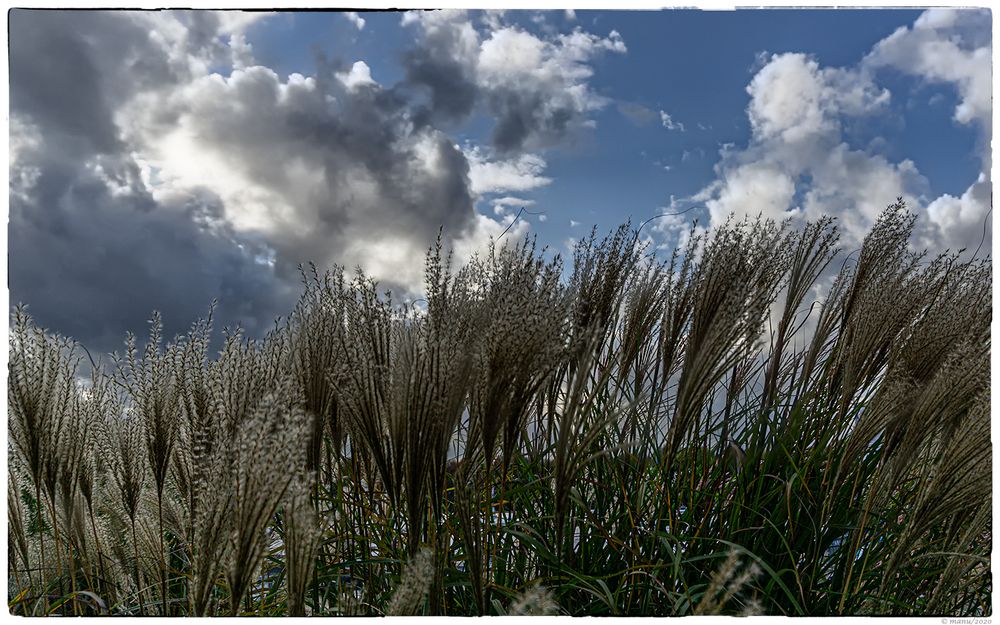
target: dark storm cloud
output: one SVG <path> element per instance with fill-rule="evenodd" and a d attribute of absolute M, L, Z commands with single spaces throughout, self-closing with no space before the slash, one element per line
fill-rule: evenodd
<path fill-rule="evenodd" d="M 53 124 L 72 136 L 89 140 L 92 149 L 103 152 L 121 148 L 112 116 L 119 104 L 138 92 L 150 90 L 165 91 L 190 77 L 193 57 L 210 63 L 225 60 L 228 49 L 219 38 L 221 23 L 218 13 L 210 11 L 165 11 L 161 12 L 28 10 L 14 9 L 9 13 L 10 99 L 12 109 L 28 115 L 39 124 Z M 183 30 L 183 38 L 166 41 L 165 33 L 156 32 L 156 24 L 169 22 L 176 28 Z"/>
<path fill-rule="evenodd" d="M 476 215 L 468 158 L 437 125 L 463 122 L 477 107 L 497 117 L 494 146 L 504 153 L 544 147 L 565 139 L 600 103 L 585 85 L 591 73 L 586 61 L 599 49 L 625 50 L 620 38 L 602 39 L 582 32 L 546 41 L 513 29 L 489 30 L 486 42 L 517 55 L 518 45 L 539 48 L 538 67 L 523 63 L 514 68 L 482 61 L 481 35 L 459 12 L 426 27 L 403 59 L 406 79 L 386 88 L 373 80 L 368 65 L 318 59 L 316 75 L 280 77 L 271 69 L 253 64 L 251 47 L 238 36 L 247 16 L 212 12 L 44 11 L 16 10 L 10 16 L 11 162 L 9 276 L 12 303 L 26 302 L 39 322 L 101 351 L 118 348 L 127 329 L 142 334 L 152 309 L 160 310 L 170 333 L 184 329 L 219 297 L 218 325 L 240 323 L 256 335 L 270 327 L 275 315 L 287 313 L 299 288 L 298 263 L 361 265 L 384 284 L 413 290 L 420 281 L 420 256 L 442 228 L 447 242 L 460 242 L 467 250 L 497 223 Z M 239 70 L 211 73 L 234 64 Z"/>
<path fill-rule="evenodd" d="M 47 141 L 60 141 L 63 147 L 82 154 L 118 152 L 122 147 L 112 115 L 115 105 L 137 85 L 130 79 L 159 80 L 169 76 L 169 69 L 157 62 L 148 36 L 120 14 L 15 10 L 10 12 L 10 104 L 12 110 L 47 128 Z M 114 58 L 120 62 L 116 72 L 107 72 L 107 62 Z M 100 45 L 92 39 L 96 31 L 101 32 Z M 143 70 L 133 76 L 132 69 Z"/>
<path fill-rule="evenodd" d="M 490 107 L 498 119 L 491 137 L 494 147 L 502 153 L 509 153 L 519 151 L 527 145 L 548 146 L 561 142 L 565 139 L 574 123 L 580 121 L 579 112 L 571 105 L 554 105 L 545 92 L 499 91 L 489 96 Z"/>
<path fill-rule="evenodd" d="M 150 30 L 123 12 L 13 11 L 10 17 L 11 186 L 8 237 L 10 303 L 26 303 L 38 322 L 100 351 L 120 350 L 126 330 L 142 333 L 153 309 L 162 311 L 168 331 L 178 332 L 207 311 L 212 298 L 221 298 L 218 318 L 224 325 L 240 322 L 254 332 L 266 327 L 291 301 L 285 288 L 272 280 L 270 269 L 255 262 L 248 242 L 241 251 L 238 238 L 221 221 L 219 200 L 206 190 L 160 203 L 145 188 L 137 166 L 114 118 L 122 103 L 141 90 L 166 89 L 184 79 L 185 68 L 168 63 L 163 48 L 152 41 Z M 200 18 L 207 29 L 211 16 Z"/>
<path fill-rule="evenodd" d="M 423 250 L 442 225 L 451 237 L 465 233 L 474 216 L 466 159 L 448 138 L 431 128 L 414 129 L 404 99 L 375 85 L 344 86 L 331 64 L 321 69 L 314 82 L 292 84 L 260 66 L 225 79 L 197 74 L 197 68 L 222 57 L 215 14 L 14 11 L 11 20 L 11 98 L 12 132 L 9 242 L 11 303 L 26 302 L 40 323 L 102 352 L 119 348 L 126 329 L 142 333 L 152 310 L 161 311 L 169 332 L 178 332 L 207 311 L 212 298 L 219 298 L 219 325 L 240 323 L 257 335 L 290 309 L 298 288 L 298 262 L 365 264 L 364 254 L 378 255 L 380 239 L 413 241 Z M 134 154 L 157 149 L 162 138 L 182 126 L 195 142 L 181 158 L 223 157 L 230 174 L 282 199 L 291 213 L 264 233 L 233 228 L 246 208 L 210 189 L 181 185 L 152 188 Z M 151 29 L 161 17 L 181 39 Z M 342 252 L 351 244 L 359 249 L 351 258 Z M 303 183 L 302 168 L 313 174 Z"/>
<path fill-rule="evenodd" d="M 474 69 L 465 57 L 471 52 L 467 49 L 467 42 L 463 42 L 462 30 L 452 28 L 439 28 L 426 33 L 419 45 L 402 53 L 402 60 L 407 80 L 398 87 L 405 89 L 415 89 L 419 95 L 428 95 L 428 104 L 419 105 L 418 114 L 420 121 L 453 123 L 463 121 L 472 113 L 479 95 L 479 88 L 475 81 Z"/>
<path fill-rule="evenodd" d="M 162 312 L 169 335 L 185 330 L 188 324 L 206 314 L 213 297 L 221 300 L 217 317 L 223 325 L 241 322 L 253 335 L 265 330 L 274 316 L 284 313 L 294 299 L 288 289 L 274 280 L 271 270 L 255 261 L 254 255 L 266 252 L 248 241 L 241 241 L 220 221 L 221 207 L 210 192 L 195 193 L 158 202 L 136 185 L 131 172 L 114 170 L 115 164 L 106 160 L 103 165 L 110 169 L 67 171 L 65 164 L 47 163 L 45 153 L 20 154 L 23 165 L 38 168 L 43 172 L 31 191 L 11 195 L 9 231 L 9 285 L 12 304 L 24 302 L 40 324 L 75 338 L 92 350 L 107 352 L 121 349 L 126 329 L 142 334 L 153 309 Z"/>

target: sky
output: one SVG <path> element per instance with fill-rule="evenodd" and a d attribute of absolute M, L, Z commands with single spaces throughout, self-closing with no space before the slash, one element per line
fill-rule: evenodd
<path fill-rule="evenodd" d="M 987 10 L 805 9 L 709 11 L 671 9 L 655 11 L 461 11 L 404 12 L 72 11 L 13 10 L 9 14 L 10 175 L 8 249 L 10 304 L 26 303 L 38 323 L 102 353 L 121 349 L 126 330 L 143 335 L 153 309 L 162 312 L 168 336 L 183 331 L 218 299 L 217 325 L 240 326 L 259 337 L 292 308 L 301 288 L 300 263 L 359 267 L 404 297 L 419 295 L 424 254 L 439 232 L 460 263 L 501 235 L 508 241 L 529 235 L 564 257 L 595 225 L 600 232 L 667 213 L 645 225 L 642 237 L 665 254 L 698 227 L 711 227 L 735 213 L 804 222 L 829 214 L 837 218 L 845 249 L 857 247 L 881 210 L 901 196 L 919 217 L 913 247 L 936 252 L 991 245 L 991 15 Z"/>

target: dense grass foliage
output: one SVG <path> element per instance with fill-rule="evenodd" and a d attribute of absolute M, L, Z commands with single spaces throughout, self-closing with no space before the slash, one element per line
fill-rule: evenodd
<path fill-rule="evenodd" d="M 14 613 L 173 615 L 497 614 L 654 615 L 714 614 L 861 615 L 877 614 L 978 615 L 990 614 L 991 466 L 989 371 L 991 308 L 991 261 L 917 255 L 907 248 L 915 220 L 899 202 L 886 210 L 858 251 L 840 254 L 831 220 L 798 229 L 759 220 L 735 221 L 689 239 L 666 260 L 657 260 L 629 227 L 578 244 L 569 271 L 527 242 L 497 248 L 456 270 L 438 245 L 426 258 L 426 300 L 400 304 L 362 274 L 304 272 L 304 293 L 293 313 L 260 342 L 232 330 L 213 356 L 211 316 L 165 346 L 157 316 L 144 345 L 129 335 L 124 354 L 95 369 L 88 384 L 78 382 L 79 348 L 36 327 L 21 307 L 12 316 L 9 374 L 9 609 Z"/>

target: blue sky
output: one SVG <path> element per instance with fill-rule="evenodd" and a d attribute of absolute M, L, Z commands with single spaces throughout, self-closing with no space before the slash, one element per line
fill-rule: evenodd
<path fill-rule="evenodd" d="M 913 245 L 935 251 L 977 246 L 991 203 L 991 15 L 988 11 L 852 10 L 737 10 L 286 13 L 195 12 L 13 12 L 11 19 L 11 219 L 9 229 L 12 303 L 26 301 L 42 323 L 101 347 L 115 346 L 126 329 L 138 330 L 153 308 L 163 311 L 169 330 L 185 327 L 218 296 L 222 319 L 260 333 L 295 300 L 298 263 L 360 265 L 386 285 L 419 293 L 421 255 L 440 227 L 461 260 L 507 229 L 521 205 L 531 210 L 509 230 L 509 238 L 532 235 L 562 254 L 593 225 L 603 232 L 630 218 L 635 224 L 661 212 L 692 211 L 656 221 L 644 232 L 652 244 L 667 250 L 698 224 L 708 227 L 733 212 L 803 222 L 829 213 L 840 220 L 846 245 L 857 244 L 881 209 L 902 195 L 921 220 Z"/>

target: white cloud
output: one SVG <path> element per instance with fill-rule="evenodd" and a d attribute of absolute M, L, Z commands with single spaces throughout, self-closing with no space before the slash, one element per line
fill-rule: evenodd
<path fill-rule="evenodd" d="M 663 110 L 660 110 L 659 113 L 661 121 L 663 127 L 669 130 L 678 130 L 682 132 L 685 130 L 684 124 L 673 120 L 670 114 Z"/>
<path fill-rule="evenodd" d="M 991 245 L 991 230 L 988 216 L 992 202 L 992 186 L 990 175 L 992 164 L 992 80 L 990 19 L 988 10 L 946 9 L 931 9 L 923 13 L 911 27 L 901 27 L 876 45 L 861 63 L 873 70 L 888 67 L 919 77 L 928 83 L 951 85 L 956 89 L 960 99 L 952 115 L 958 123 L 976 126 L 979 136 L 980 176 L 958 197 L 946 193 L 932 201 L 925 207 L 930 224 L 924 224 L 921 244 L 930 247 L 956 249 L 965 248 L 974 249 L 981 243 L 988 250 Z M 987 225 L 985 242 L 983 236 L 984 221 Z"/>
<path fill-rule="evenodd" d="M 364 269 L 367 275 L 377 280 L 404 286 L 414 292 L 418 292 L 423 279 L 423 265 L 413 260 L 420 258 L 428 251 L 422 242 L 401 234 L 388 234 L 384 236 L 359 231 L 356 236 L 347 237 L 343 256 L 352 260 Z"/>
<path fill-rule="evenodd" d="M 535 200 L 526 199 L 513 196 L 506 196 L 498 198 L 491 199 L 489 203 L 493 206 L 494 214 L 501 216 L 505 216 L 511 213 L 516 213 L 522 208 L 534 205 Z"/>
<path fill-rule="evenodd" d="M 894 164 L 881 155 L 870 155 L 860 150 L 852 150 L 843 142 L 828 151 L 823 158 L 809 164 L 806 173 L 812 176 L 811 183 L 799 186 L 804 192 L 803 211 L 806 218 L 814 220 L 827 215 L 837 215 L 845 244 L 852 245 L 859 243 L 884 208 L 898 197 L 902 197 L 912 209 L 919 211 L 922 199 L 927 189 L 927 182 L 910 159 Z"/>
<path fill-rule="evenodd" d="M 477 61 L 478 81 L 488 89 L 524 89 L 531 87 L 542 90 L 560 105 L 567 104 L 580 113 L 595 110 L 606 104 L 606 100 L 591 91 L 584 82 L 594 73 L 586 63 L 600 51 L 623 53 L 627 50 L 620 35 L 613 30 L 606 39 L 577 28 L 571 33 L 558 35 L 552 40 L 545 40 L 513 26 L 508 26 L 492 32 L 480 45 Z"/>
<path fill-rule="evenodd" d="M 344 255 L 359 262 L 368 275 L 383 282 L 404 286 L 411 295 L 424 296 L 424 266 L 422 262 L 414 262 L 414 259 L 421 259 L 427 251 L 426 243 L 404 235 L 393 235 L 382 238 L 375 238 L 364 232 L 353 238 Z M 529 222 L 523 218 L 514 223 L 516 212 L 502 216 L 499 220 L 480 214 L 475 215 L 470 226 L 465 231 L 450 238 L 449 245 L 453 255 L 453 265 L 458 266 L 464 265 L 475 256 L 482 256 L 488 252 L 490 241 L 512 242 L 522 238 L 530 228 Z"/>
<path fill-rule="evenodd" d="M 463 151 L 469 163 L 469 175 L 472 192 L 478 194 L 517 192 L 528 191 L 548 185 L 553 180 L 542 175 L 546 167 L 546 162 L 542 157 L 531 154 L 525 154 L 506 160 L 488 160 L 480 148 L 476 147 Z"/>
<path fill-rule="evenodd" d="M 232 52 L 232 65 L 234 69 L 244 69 L 255 64 L 252 51 L 252 47 L 246 40 L 245 34 L 235 33 L 229 37 L 229 46 Z"/>
<path fill-rule="evenodd" d="M 357 12 L 350 11 L 344 13 L 344 17 L 352 23 L 359 31 L 364 29 L 366 23 L 365 19 L 359 16 Z"/>
<path fill-rule="evenodd" d="M 745 164 L 726 171 L 724 180 L 716 194 L 705 194 L 709 198 L 706 204 L 713 223 L 721 223 L 731 213 L 741 216 L 762 214 L 763 217 L 779 220 L 796 214 L 788 211 L 795 192 L 794 180 L 777 166 L 759 161 Z"/>
<path fill-rule="evenodd" d="M 818 136 L 838 133 L 841 115 L 861 115 L 873 113 L 888 102 L 890 96 L 888 90 L 879 90 L 865 73 L 834 68 L 821 69 L 815 60 L 803 54 L 788 53 L 772 56 L 770 61 L 755 75 L 747 89 L 751 97 L 748 113 L 756 140 L 778 139 L 786 143 L 814 140 Z"/>
<path fill-rule="evenodd" d="M 823 85 L 818 74 L 818 64 L 801 54 L 776 55 L 755 75 L 747 89 L 751 97 L 748 113 L 755 136 L 761 139 L 777 138 L 789 142 L 800 140 L 827 131 L 830 123 L 822 108 Z"/>
<path fill-rule="evenodd" d="M 253 233 L 275 243 L 279 262 L 294 262 L 292 257 L 365 266 L 374 276 L 413 287 L 419 268 L 412 271 L 412 252 L 421 255 L 426 245 L 423 223 L 451 223 L 451 239 L 470 249 L 510 225 L 515 202 L 524 207 L 534 203 L 514 196 L 550 184 L 544 157 L 519 146 L 542 146 L 557 141 L 566 131 L 551 120 L 566 119 L 582 128 L 589 120 L 583 115 L 605 104 L 587 85 L 593 71 L 588 62 L 599 52 L 625 52 L 624 42 L 616 31 L 603 38 L 578 29 L 569 34 L 537 36 L 502 24 L 502 13 L 493 14 L 494 28 L 480 35 L 463 10 L 405 14 L 404 23 L 420 25 L 417 51 L 447 52 L 446 58 L 469 71 L 487 106 L 500 106 L 491 99 L 543 103 L 522 134 L 505 127 L 515 151 L 471 148 L 462 153 L 431 126 L 415 125 L 404 105 L 374 100 L 382 87 L 372 78 L 370 66 L 360 59 L 329 84 L 296 73 L 284 81 L 271 69 L 254 65 L 251 47 L 242 33 L 248 24 L 234 23 L 227 53 L 233 57 L 234 70 L 229 77 L 210 73 L 211 61 L 186 59 L 192 78 L 163 95 L 141 93 L 118 112 L 119 122 L 143 163 L 141 170 L 153 196 L 163 198 L 194 188 L 208 188 L 219 195 L 225 221 L 241 233 Z M 502 213 L 500 221 L 473 212 L 475 199 L 499 194 L 491 203 Z M 176 48 L 185 38 L 184 27 L 156 25 L 164 41 Z M 369 166 L 364 149 L 349 157 L 350 146 L 370 146 L 380 168 Z M 521 219 L 505 237 L 515 237 L 530 225 Z M 498 117 L 516 119 L 519 111 L 503 109 Z M 317 129 L 302 128 L 303 120 L 317 120 Z M 331 239 L 343 242 L 338 246 L 318 244 Z M 465 213 L 451 213 L 465 201 Z M 433 76 L 446 75 L 432 65 Z M 438 207 L 428 213 L 415 208 Z"/>
<path fill-rule="evenodd" d="M 931 234 L 945 247 L 955 250 L 963 248 L 974 249 L 979 242 L 983 243 L 985 250 L 989 252 L 991 225 L 988 215 L 992 205 L 991 186 L 983 173 L 979 179 L 958 198 L 946 193 L 936 199 L 927 206 L 927 214 L 935 229 Z M 933 245 L 934 239 L 926 243 Z M 984 241 L 984 226 L 986 237 Z"/>
<path fill-rule="evenodd" d="M 531 75 L 540 69 L 545 51 L 545 43 L 528 32 L 511 27 L 506 27 L 492 33 L 492 36 L 481 44 L 478 60 L 478 67 L 484 82 L 488 85 Z"/>
<path fill-rule="evenodd" d="M 902 27 L 876 45 L 863 61 L 864 65 L 874 68 L 890 67 L 921 77 L 930 82 L 955 84 L 962 99 L 954 112 L 955 120 L 965 124 L 977 121 L 985 126 L 989 125 L 992 114 L 991 47 L 989 41 L 989 10 L 932 9 L 923 13 L 911 27 Z"/>
<path fill-rule="evenodd" d="M 657 216 L 649 223 L 649 231 L 660 235 L 661 241 L 655 248 L 670 255 L 675 249 L 683 249 L 688 243 L 692 236 L 702 236 L 708 231 L 704 225 L 695 226 L 691 213 L 686 211 L 690 206 L 685 207 L 683 202 L 671 194 L 668 205 L 660 208 Z M 698 258 L 700 258 L 702 250 L 699 248 L 696 252 Z"/>
<path fill-rule="evenodd" d="M 483 25 L 490 30 L 498 30 L 503 28 L 507 9 L 501 9 L 489 9 L 483 10 L 480 20 Z"/>
<path fill-rule="evenodd" d="M 958 198 L 948 195 L 928 201 L 929 183 L 910 159 L 893 162 L 878 152 L 882 143 L 875 139 L 864 150 L 851 147 L 844 129 L 851 117 L 882 115 L 888 111 L 889 91 L 877 84 L 879 68 L 889 66 L 925 77 L 928 81 L 954 84 L 963 98 L 954 115 L 959 122 L 977 120 L 989 137 L 990 100 L 982 94 L 990 82 L 988 47 L 968 24 L 977 15 L 967 11 L 925 12 L 911 28 L 902 28 L 877 44 L 857 67 L 825 68 L 808 55 L 792 53 L 771 55 L 755 74 L 746 90 L 751 97 L 747 110 L 753 136 L 745 147 L 723 146 L 716 169 L 716 180 L 689 199 L 704 202 L 716 224 L 730 213 L 814 219 L 827 215 L 837 216 L 846 246 L 858 244 L 882 210 L 900 196 L 911 209 L 924 214 L 915 244 L 935 250 L 975 246 L 982 237 L 982 222 L 989 207 L 991 185 L 985 173 Z M 989 153 L 983 155 L 984 171 L 988 171 Z"/>
<path fill-rule="evenodd" d="M 248 29 L 253 25 L 263 20 L 274 16 L 276 13 L 231 10 L 213 12 L 217 17 L 219 21 L 219 30 L 220 34 L 245 34 Z"/>
<path fill-rule="evenodd" d="M 369 66 L 363 61 L 356 61 L 349 72 L 336 74 L 337 78 L 350 90 L 354 90 L 361 86 L 377 84 L 372 78 Z"/>

